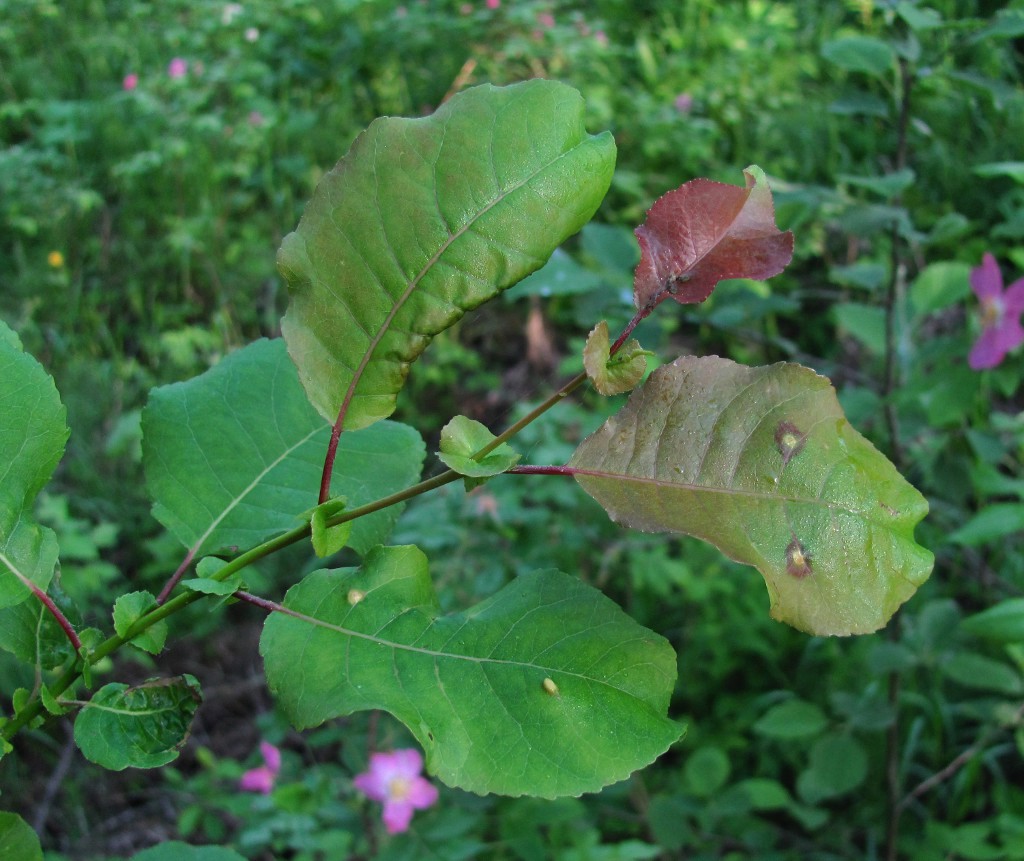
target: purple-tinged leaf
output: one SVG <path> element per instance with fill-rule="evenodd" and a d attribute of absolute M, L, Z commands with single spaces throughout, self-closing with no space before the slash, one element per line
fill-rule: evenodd
<path fill-rule="evenodd" d="M 641 259 L 635 273 L 634 298 L 636 308 L 649 311 L 669 296 L 681 303 L 700 303 L 709 296 L 719 281 L 734 278 L 765 279 L 781 272 L 792 259 L 793 234 L 780 232 L 775 224 L 772 195 L 763 171 L 754 165 L 745 170 L 746 187 L 742 188 L 701 178 L 693 180 L 659 198 L 648 212 L 645 222 L 635 230 L 641 249 Z"/>

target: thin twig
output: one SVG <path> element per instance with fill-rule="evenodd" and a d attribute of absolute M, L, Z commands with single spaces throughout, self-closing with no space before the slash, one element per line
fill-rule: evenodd
<path fill-rule="evenodd" d="M 41 834 L 45 828 L 54 800 L 62 785 L 71 766 L 76 748 L 73 735 L 71 722 L 66 720 L 62 722 L 66 732 L 66 739 L 56 765 L 47 782 L 43 795 L 33 819 L 32 826 L 36 834 Z"/>
<path fill-rule="evenodd" d="M 82 648 L 82 644 L 73 626 L 70 622 L 45 591 L 14 568 L 8 564 L 8 569 L 12 571 L 19 580 L 30 590 L 57 622 L 62 629 L 77 654 Z"/>

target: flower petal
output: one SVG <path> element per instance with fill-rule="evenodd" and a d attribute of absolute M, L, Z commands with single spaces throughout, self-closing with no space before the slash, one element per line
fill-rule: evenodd
<path fill-rule="evenodd" d="M 387 781 L 383 779 L 382 775 L 372 769 L 356 775 L 353 781 L 353 785 L 370 799 L 379 802 L 385 802 L 388 798 L 388 785 Z"/>
<path fill-rule="evenodd" d="M 248 770 L 242 776 L 239 782 L 239 786 L 243 791 L 254 792 L 258 792 L 264 794 L 269 794 L 273 788 L 275 775 L 266 767 L 261 765 L 261 767 Z"/>
<path fill-rule="evenodd" d="M 1003 284 L 1001 272 L 995 259 L 991 253 L 985 252 L 981 266 L 971 270 L 970 275 L 971 288 L 979 300 L 998 298 L 1002 293 Z"/>
<path fill-rule="evenodd" d="M 422 777 L 416 777 L 410 781 L 406 797 L 407 802 L 415 809 L 425 809 L 433 805 L 437 802 L 439 795 L 437 787 Z"/>
<path fill-rule="evenodd" d="M 276 775 L 280 771 L 281 761 L 281 755 L 280 750 L 269 742 L 264 741 L 260 743 L 260 750 L 266 766 L 271 773 Z"/>
<path fill-rule="evenodd" d="M 981 370 L 995 367 L 1000 364 L 1005 356 L 1006 351 L 1002 346 L 1000 336 L 1000 330 L 995 328 L 985 329 L 971 349 L 968 359 L 969 367 L 974 370 Z"/>
<path fill-rule="evenodd" d="M 419 776 L 423 767 L 423 761 L 422 756 L 418 750 L 414 748 L 394 750 L 390 755 L 389 764 L 395 777 L 413 778 Z"/>
<path fill-rule="evenodd" d="M 1014 282 L 1008 287 L 1003 295 L 1004 307 L 1006 316 L 1017 320 L 1024 312 L 1024 277 Z"/>
<path fill-rule="evenodd" d="M 399 801 L 388 800 L 384 805 L 382 819 L 388 832 L 394 834 L 406 831 L 410 824 L 414 810 L 412 804 L 405 800 Z"/>

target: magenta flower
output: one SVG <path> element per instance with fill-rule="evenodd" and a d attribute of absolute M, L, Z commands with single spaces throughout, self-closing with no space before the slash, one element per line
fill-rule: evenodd
<path fill-rule="evenodd" d="M 970 274 L 971 287 L 981 305 L 982 332 L 969 353 L 968 364 L 972 369 L 979 370 L 996 367 L 1002 362 L 1006 354 L 1024 342 L 1024 328 L 1021 324 L 1021 316 L 1024 311 L 1024 278 L 1017 280 L 1004 291 L 1001 272 L 994 258 L 990 253 L 985 253 L 981 267 L 973 268 Z"/>
<path fill-rule="evenodd" d="M 487 8 L 491 10 L 495 10 L 499 8 L 501 4 L 499 0 L 486 0 L 486 4 Z"/>
<path fill-rule="evenodd" d="M 188 64 L 186 60 L 179 57 L 175 57 L 169 62 L 167 73 L 173 79 L 178 79 L 183 77 L 187 74 L 188 68 Z"/>
<path fill-rule="evenodd" d="M 269 794 L 272 790 L 281 766 L 281 755 L 279 749 L 264 740 L 260 745 L 260 749 L 265 765 L 246 771 L 242 776 L 239 785 L 243 791 L 254 792 Z"/>
<path fill-rule="evenodd" d="M 423 762 L 421 754 L 416 749 L 401 749 L 388 753 L 375 753 L 371 755 L 368 770 L 356 776 L 353 781 L 355 787 L 372 800 L 383 803 L 382 818 L 387 831 L 392 834 L 401 833 L 408 829 L 414 810 L 428 808 L 438 801 L 438 789 L 421 776 Z"/>
<path fill-rule="evenodd" d="M 123 79 L 123 89 L 127 91 L 131 91 L 137 88 L 139 80 L 139 76 L 134 73 L 129 73 Z"/>

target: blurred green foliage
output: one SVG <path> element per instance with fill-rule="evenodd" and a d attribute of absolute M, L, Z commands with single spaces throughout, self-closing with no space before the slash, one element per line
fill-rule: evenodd
<path fill-rule="evenodd" d="M 982 375 L 967 368 L 966 355 L 981 326 L 966 276 L 990 250 L 1011 282 L 1024 270 L 1024 5 L 1018 0 L 830 0 L 824 3 L 702 0 L 471 2 L 168 2 L 4 0 L 0 31 L 0 312 L 57 379 L 73 430 L 69 454 L 38 514 L 60 537 L 64 587 L 90 624 L 104 623 L 115 594 L 161 583 L 181 557 L 149 516 L 139 469 L 139 411 L 151 385 L 191 377 L 258 335 L 275 335 L 285 301 L 273 254 L 322 175 L 376 115 L 423 115 L 464 85 L 546 76 L 566 80 L 585 95 L 590 130 L 612 129 L 620 152 L 614 184 L 598 218 L 544 270 L 438 339 L 414 370 L 397 414 L 435 438 L 453 412 L 503 425 L 541 397 L 549 377 L 579 369 L 583 336 L 601 316 L 620 327 L 631 315 L 632 229 L 658 195 L 697 175 L 739 184 L 742 167 L 757 162 L 773 179 L 780 224 L 797 232 L 795 264 L 770 283 L 723 283 L 707 303 L 639 328 L 641 342 L 669 360 L 681 352 L 718 353 L 751 363 L 796 359 L 833 378 L 848 415 L 927 494 L 933 511 L 918 535 L 939 557 L 934 577 L 885 634 L 851 640 L 810 639 L 770 621 L 761 579 L 702 544 L 620 531 L 571 483 L 559 478 L 498 478 L 468 494 L 456 485 L 411 504 L 394 537 L 425 549 L 446 611 L 483 598 L 522 571 L 557 566 L 607 590 L 635 619 L 672 639 L 684 671 L 672 712 L 690 723 L 688 738 L 651 769 L 594 797 L 556 801 L 480 798 L 448 790 L 407 835 L 375 847 L 379 858 L 980 859 L 1024 859 L 1024 426 L 1021 353 Z M 149 788 L 184 839 L 229 842 L 250 858 L 369 856 L 367 820 L 346 777 L 361 767 L 367 744 L 406 744 L 396 727 L 357 717 L 299 739 L 268 713 L 257 731 L 288 748 L 279 787 L 268 797 L 238 794 L 239 761 L 204 748 Z M 50 859 L 122 856 L 141 844 L 97 841 L 110 810 L 95 801 L 95 770 L 74 766 L 42 831 Z M 526 463 L 562 463 L 617 404 L 588 394 L 517 438 Z M 35 733 L 33 749 L 0 765 L 5 802 L 31 817 L 61 762 L 61 734 Z M 275 590 L 315 563 L 288 553 L 249 586 Z M 230 607 L 185 618 L 200 636 L 253 621 Z M 0 654 L 4 698 L 34 681 Z M 233 716 L 255 750 L 250 714 Z M 186 61 L 184 76 L 168 74 L 173 58 Z"/>

